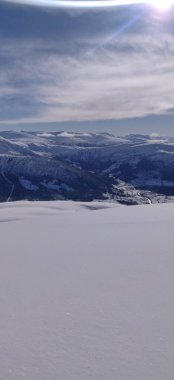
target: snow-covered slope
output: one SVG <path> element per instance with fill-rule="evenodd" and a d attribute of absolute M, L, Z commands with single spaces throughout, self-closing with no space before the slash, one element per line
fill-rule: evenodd
<path fill-rule="evenodd" d="M 174 318 L 174 257 L 173 252 L 174 204 L 128 207 L 110 203 L 36 202 L 18 202 L 0 205 L 0 224 L 1 238 L 0 261 L 0 355 L 1 361 L 0 378 L 7 380 L 78 380 L 89 380 L 93 379 L 106 380 L 173 380 L 174 366 L 173 322 Z"/>
<path fill-rule="evenodd" d="M 50 132 L 23 132 L 5 131 L 0 133 L 0 200 L 4 201 L 10 197 L 11 200 L 26 199 L 58 199 L 89 200 L 111 198 L 123 203 L 134 204 L 173 200 L 174 194 L 174 138 L 155 136 L 131 135 L 124 137 L 118 137 L 105 133 L 98 134 L 92 133 Z M 25 187 L 26 182 L 31 184 Z"/>

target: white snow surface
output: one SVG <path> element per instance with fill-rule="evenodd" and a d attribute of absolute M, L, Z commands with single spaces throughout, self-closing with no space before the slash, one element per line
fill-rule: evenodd
<path fill-rule="evenodd" d="M 51 190 L 62 190 L 62 189 L 66 191 L 72 191 L 75 190 L 71 187 L 63 183 L 62 183 L 59 185 L 54 182 L 56 181 L 47 181 L 43 180 L 45 181 L 41 182 L 41 185 Z"/>
<path fill-rule="evenodd" d="M 127 207 L 105 202 L 79 203 L 57 201 L 55 202 L 21 202 L 0 204 L 0 224 L 1 238 L 0 261 L 0 379 L 13 380 L 174 380 L 174 304 L 173 300 L 174 288 L 174 204 L 167 204 Z"/>
<path fill-rule="evenodd" d="M 38 190 L 38 186 L 34 185 L 31 181 L 22 177 L 21 178 L 20 176 L 19 181 L 23 187 L 27 189 L 28 190 L 32 191 L 36 191 Z"/>

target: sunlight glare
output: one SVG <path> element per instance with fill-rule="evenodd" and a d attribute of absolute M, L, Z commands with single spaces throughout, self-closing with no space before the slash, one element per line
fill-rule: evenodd
<path fill-rule="evenodd" d="M 15 3 L 29 5 L 33 5 L 45 7 L 68 8 L 102 8 L 106 7 L 107 8 L 111 7 L 124 6 L 143 4 L 148 4 L 152 6 L 161 11 L 166 11 L 174 4 L 174 0 L 2 0 L 5 2 Z"/>
<path fill-rule="evenodd" d="M 149 3 L 161 11 L 165 11 L 169 9 L 172 5 L 174 2 L 173 0 L 149 0 Z"/>

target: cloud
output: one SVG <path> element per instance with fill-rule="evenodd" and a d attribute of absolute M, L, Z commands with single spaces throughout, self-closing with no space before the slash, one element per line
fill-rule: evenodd
<path fill-rule="evenodd" d="M 171 23 L 164 22 L 162 27 L 161 21 L 150 16 L 146 11 L 142 17 L 139 8 L 135 8 L 131 13 L 126 9 L 113 14 L 100 12 L 98 15 L 88 14 L 79 15 L 75 17 L 67 14 L 63 16 L 62 27 L 48 28 L 52 15 L 42 14 L 36 17 L 37 26 L 34 22 L 34 32 L 31 24 L 31 32 L 25 25 L 21 34 L 17 31 L 13 33 L 1 33 L 0 42 L 1 46 L 0 57 L 0 122 L 51 122 L 55 121 L 116 119 L 146 116 L 152 114 L 163 114 L 174 107 L 173 91 L 174 73 L 173 55 L 174 51 L 174 35 L 172 30 Z M 130 29 L 126 27 L 134 17 L 137 21 L 132 24 Z M 60 15 L 53 16 L 53 23 L 60 20 Z M 48 32 L 41 33 L 44 26 Z M 27 20 L 31 20 L 31 9 Z M 48 23 L 37 23 L 41 19 Z M 98 19 L 101 23 L 98 27 Z"/>

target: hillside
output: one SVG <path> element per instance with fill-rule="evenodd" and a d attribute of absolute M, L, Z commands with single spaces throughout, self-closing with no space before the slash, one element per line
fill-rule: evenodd
<path fill-rule="evenodd" d="M 6 131 L 0 133 L 0 201 L 13 200 L 51 200 L 55 199 L 64 200 L 89 201 L 97 199 L 102 200 L 111 199 L 124 204 L 134 204 L 168 202 L 173 201 L 174 197 L 174 138 L 155 136 L 131 135 L 124 137 L 118 137 L 105 133 L 96 134 L 92 133 L 50 132 L 22 132 Z"/>
<path fill-rule="evenodd" d="M 174 204 L 129 207 L 121 206 L 111 203 L 94 202 L 90 203 L 56 202 L 27 202 L 5 203 L 0 205 L 1 246 L 0 255 L 0 291 L 1 307 L 0 311 L 1 329 L 0 336 L 1 378 L 8 380 L 24 379 L 29 380 L 48 380 L 52 379 L 75 380 L 107 379 L 112 380 L 132 379 L 137 380 L 172 380 L 174 371 L 174 356 L 173 333 L 174 307 L 173 301 L 174 285 L 174 257 L 173 252 Z"/>

